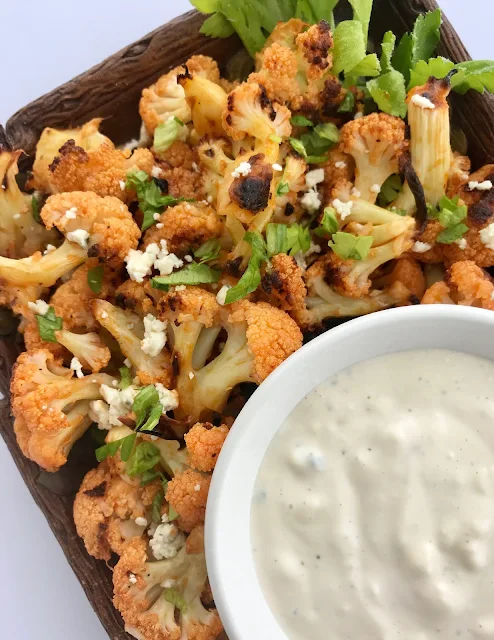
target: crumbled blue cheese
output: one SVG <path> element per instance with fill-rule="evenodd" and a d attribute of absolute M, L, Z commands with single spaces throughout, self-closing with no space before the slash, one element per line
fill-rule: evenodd
<path fill-rule="evenodd" d="M 90 419 L 97 425 L 98 429 L 103 430 L 111 430 L 113 426 L 110 421 L 109 416 L 109 407 L 107 403 L 102 400 L 98 400 L 90 402 L 88 414 Z"/>
<path fill-rule="evenodd" d="M 84 374 L 82 370 L 82 365 L 80 361 L 77 357 L 74 356 L 71 360 L 70 365 L 70 369 L 75 372 L 77 378 L 83 378 Z"/>
<path fill-rule="evenodd" d="M 134 573 L 130 573 L 128 577 L 130 584 L 134 584 L 133 585 L 137 583 L 137 578 Z"/>
<path fill-rule="evenodd" d="M 319 184 L 323 182 L 325 177 L 324 171 L 321 167 L 308 172 L 305 177 L 306 179 L 306 184 L 309 189 L 314 187 Z"/>
<path fill-rule="evenodd" d="M 77 213 L 78 211 L 77 207 L 72 207 L 66 211 L 63 217 L 67 219 L 74 219 L 77 217 Z"/>
<path fill-rule="evenodd" d="M 218 292 L 216 296 L 216 299 L 219 305 L 224 306 L 226 301 L 226 296 L 228 292 L 228 291 L 231 287 L 228 285 L 223 285 L 223 286 Z"/>
<path fill-rule="evenodd" d="M 153 535 L 150 539 L 149 543 L 154 556 L 158 560 L 174 558 L 185 543 L 185 537 L 175 524 L 168 522 L 168 518 L 165 514 L 162 518 L 162 523 L 158 525 Z"/>
<path fill-rule="evenodd" d="M 163 414 L 169 411 L 176 409 L 178 406 L 178 394 L 176 390 L 171 390 L 167 389 L 162 383 L 157 383 L 154 385 L 158 393 L 159 400 L 163 407 Z"/>
<path fill-rule="evenodd" d="M 90 235 L 88 232 L 82 229 L 77 229 L 67 233 L 66 238 L 71 242 L 77 243 L 82 249 L 87 249 Z"/>
<path fill-rule="evenodd" d="M 335 164 L 335 168 L 339 169 L 343 169 L 347 167 L 347 166 L 346 162 L 342 161 L 336 161 Z"/>
<path fill-rule="evenodd" d="M 454 241 L 454 243 L 462 250 L 466 249 L 468 245 L 467 246 L 467 242 L 465 238 L 461 238 Z"/>
<path fill-rule="evenodd" d="M 128 413 L 132 408 L 135 397 L 139 390 L 133 386 L 130 386 L 125 389 L 121 390 L 103 384 L 100 388 L 100 392 L 109 407 L 108 418 L 109 423 L 114 426 L 122 426 L 119 417 Z"/>
<path fill-rule="evenodd" d="M 140 527 L 146 527 L 148 524 L 148 522 L 146 518 L 142 517 L 136 517 L 135 520 L 136 525 Z"/>
<path fill-rule="evenodd" d="M 239 165 L 231 174 L 233 178 L 245 177 L 251 173 L 252 167 L 250 163 L 248 162 L 241 162 Z"/>
<path fill-rule="evenodd" d="M 157 212 L 153 214 L 153 220 L 158 221 L 160 218 L 160 213 L 157 213 Z"/>
<path fill-rule="evenodd" d="M 469 190 L 487 191 L 492 189 L 493 185 L 492 181 L 488 180 L 485 180 L 481 182 L 475 181 L 469 181 L 468 186 Z"/>
<path fill-rule="evenodd" d="M 145 277 L 150 274 L 154 263 L 160 251 L 159 247 L 156 243 L 152 243 L 143 251 L 131 249 L 125 258 L 127 272 L 132 280 L 139 283 L 142 283 Z"/>
<path fill-rule="evenodd" d="M 121 180 L 119 180 L 119 185 L 121 190 L 124 191 L 126 189 L 126 185 L 125 181 Z"/>
<path fill-rule="evenodd" d="M 28 308 L 38 315 L 43 316 L 47 313 L 50 307 L 49 304 L 44 301 L 40 299 L 39 299 L 35 301 L 37 302 L 28 302 Z"/>
<path fill-rule="evenodd" d="M 304 253 L 300 251 L 294 255 L 294 259 L 296 263 L 301 269 L 305 271 L 307 269 L 307 265 L 306 258 L 315 253 L 321 253 L 321 247 L 312 241 L 311 242 L 309 249 Z"/>
<path fill-rule="evenodd" d="M 486 227 L 480 230 L 479 235 L 482 243 L 489 249 L 494 250 L 494 223 L 491 223 Z"/>
<path fill-rule="evenodd" d="M 160 248 L 154 262 L 154 268 L 158 270 L 162 276 L 171 274 L 173 270 L 183 266 L 184 262 L 174 254 L 168 252 L 166 240 L 160 240 Z"/>
<path fill-rule="evenodd" d="M 166 343 L 167 338 L 166 331 L 166 322 L 162 322 L 151 314 L 147 314 L 144 318 L 144 337 L 141 343 L 141 350 L 146 354 L 152 357 L 157 356 L 162 350 Z"/>
<path fill-rule="evenodd" d="M 417 106 L 423 109 L 427 109 L 432 110 L 436 108 L 436 105 L 429 99 L 425 96 L 420 94 L 416 94 L 411 97 L 411 102 Z"/>
<path fill-rule="evenodd" d="M 312 188 L 304 194 L 301 199 L 301 203 L 304 208 L 310 213 L 314 213 L 320 208 L 322 203 L 318 192 L 316 188 Z"/>
<path fill-rule="evenodd" d="M 46 255 L 56 250 L 56 248 L 55 246 L 51 244 L 47 244 L 47 245 L 44 251 L 43 250 L 43 255 Z"/>
<path fill-rule="evenodd" d="M 380 193 L 381 189 L 380 185 L 376 183 L 377 184 L 373 184 L 369 189 L 371 193 L 376 194 L 376 195 Z"/>
<path fill-rule="evenodd" d="M 283 171 L 283 167 L 280 164 L 276 163 L 272 165 L 274 171 L 278 171 L 279 172 Z"/>
<path fill-rule="evenodd" d="M 361 193 L 356 187 L 352 187 L 351 191 L 350 192 L 351 195 L 357 198 L 359 198 L 361 197 Z"/>
<path fill-rule="evenodd" d="M 424 253 L 432 249 L 432 245 L 428 243 L 425 243 L 420 241 L 416 241 L 413 245 L 412 247 L 412 251 L 418 253 Z"/>
<path fill-rule="evenodd" d="M 160 178 L 161 174 L 161 168 L 157 166 L 153 166 L 151 170 L 151 176 L 154 178 Z"/>
<path fill-rule="evenodd" d="M 333 207 L 339 215 L 342 221 L 351 214 L 353 206 L 353 201 L 344 202 L 339 199 L 335 199 L 332 203 Z"/>

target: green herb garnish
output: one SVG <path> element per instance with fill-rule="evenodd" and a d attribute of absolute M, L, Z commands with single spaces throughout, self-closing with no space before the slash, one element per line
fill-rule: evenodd
<path fill-rule="evenodd" d="M 162 123 L 155 129 L 153 146 L 156 152 L 163 152 L 169 149 L 179 135 L 185 125 L 180 119 L 175 116 L 169 118 L 166 122 Z"/>
<path fill-rule="evenodd" d="M 321 237 L 330 236 L 338 231 L 339 227 L 338 220 L 336 215 L 336 211 L 332 207 L 328 207 L 324 209 L 322 221 L 320 226 L 313 231 L 316 235 Z"/>
<path fill-rule="evenodd" d="M 174 271 L 170 274 L 165 276 L 157 276 L 151 280 L 151 287 L 158 289 L 168 291 L 169 286 L 178 286 L 183 285 L 192 286 L 202 284 L 208 284 L 218 282 L 221 276 L 221 271 L 213 268 L 203 262 L 199 263 L 190 263 L 180 270 Z"/>
<path fill-rule="evenodd" d="M 35 317 L 37 322 L 39 334 L 42 340 L 49 342 L 58 342 L 55 335 L 55 332 L 62 329 L 63 321 L 61 317 L 56 316 L 54 308 L 51 305 L 45 315 L 40 315 L 36 314 Z"/>
<path fill-rule="evenodd" d="M 95 267 L 88 270 L 87 275 L 87 281 L 88 285 L 93 293 L 98 294 L 101 292 L 102 284 L 104 273 L 104 268 L 101 264 Z"/>
<path fill-rule="evenodd" d="M 252 253 L 247 267 L 244 273 L 236 285 L 228 290 L 225 300 L 225 304 L 230 304 L 245 297 L 257 289 L 261 281 L 261 275 L 260 270 L 263 263 L 267 261 L 268 257 L 266 244 L 262 236 L 257 232 L 247 232 L 243 239 L 250 244 L 252 249 Z"/>
<path fill-rule="evenodd" d="M 370 236 L 356 236 L 352 234 L 338 231 L 332 235 L 332 239 L 328 244 L 337 255 L 344 259 L 362 260 L 366 258 L 369 252 L 373 242 L 373 238 Z"/>
<path fill-rule="evenodd" d="M 121 377 L 119 385 L 120 389 L 125 389 L 129 387 L 132 383 L 132 377 L 130 368 L 126 366 L 119 368 L 119 372 Z"/>

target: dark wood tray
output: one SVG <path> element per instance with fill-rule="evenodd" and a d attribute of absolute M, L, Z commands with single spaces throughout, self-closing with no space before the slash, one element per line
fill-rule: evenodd
<path fill-rule="evenodd" d="M 38 138 L 43 128 L 49 126 L 64 128 L 82 123 L 95 116 L 105 117 L 103 131 L 119 144 L 137 136 L 139 131 L 138 103 L 141 90 L 157 79 L 160 75 L 196 53 L 210 55 L 224 65 L 241 46 L 238 39 L 218 40 L 207 39 L 198 33 L 204 17 L 193 11 L 178 18 L 117 53 L 90 70 L 18 111 L 6 124 L 7 135 L 12 145 L 32 156 Z M 17 446 L 13 432 L 8 400 L 0 401 L 0 431 L 35 501 L 43 512 L 104 627 L 113 640 L 130 640 L 124 631 L 121 618 L 112 605 L 111 571 L 105 564 L 88 556 L 82 543 L 76 534 L 72 516 L 72 504 L 75 487 L 88 466 L 84 442 L 79 445 L 62 471 L 58 489 L 45 487 L 46 477 L 37 466 L 24 458 Z M 465 132 L 469 145 L 469 153 L 476 167 L 494 159 L 494 99 L 489 95 L 480 96 L 471 92 L 466 97 L 452 97 L 455 123 Z M 375 0 L 375 8 L 371 26 L 371 37 L 378 43 L 387 30 L 392 29 L 398 36 L 411 28 L 418 14 L 437 8 L 435 0 Z M 8 398 L 11 369 L 23 345 L 17 336 L 13 335 L 0 339 L 0 391 Z M 445 17 L 439 54 L 457 62 L 470 59 L 468 53 Z"/>

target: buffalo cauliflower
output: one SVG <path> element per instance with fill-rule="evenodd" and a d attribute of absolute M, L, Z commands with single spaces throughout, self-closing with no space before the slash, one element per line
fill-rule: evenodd
<path fill-rule="evenodd" d="M 25 456 L 34 461 L 48 471 L 56 471 L 66 463 L 68 454 L 73 445 L 84 433 L 92 422 L 88 414 L 90 401 L 101 399 L 100 385 L 112 385 L 113 378 L 105 374 L 94 374 L 81 378 L 73 378 L 73 370 L 62 368 L 55 360 L 48 350 L 40 349 L 21 353 L 15 364 L 11 383 L 12 409 L 15 419 L 14 427 L 19 445 Z"/>
<path fill-rule="evenodd" d="M 209 423 L 196 423 L 185 436 L 186 447 L 189 453 L 189 463 L 192 468 L 204 472 L 210 472 L 214 469 L 219 454 L 229 432 L 228 426 L 224 425 L 216 427 Z"/>
<path fill-rule="evenodd" d="M 455 262 L 445 273 L 444 280 L 433 284 L 425 293 L 421 300 L 422 304 L 457 304 L 463 306 L 472 306 L 490 310 L 494 310 L 494 285 L 491 277 L 472 261 Z"/>
<path fill-rule="evenodd" d="M 95 257 L 113 267 L 121 266 L 126 256 L 131 249 L 136 249 L 141 233 L 126 206 L 117 198 L 110 196 L 102 197 L 90 192 L 75 191 L 68 193 L 56 194 L 49 197 L 41 212 L 41 218 L 48 228 L 57 227 L 65 236 L 68 240 L 86 250 L 89 257 Z"/>

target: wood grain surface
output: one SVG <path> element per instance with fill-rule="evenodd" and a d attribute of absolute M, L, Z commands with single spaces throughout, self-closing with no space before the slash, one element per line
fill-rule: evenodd
<path fill-rule="evenodd" d="M 138 135 L 140 125 L 137 108 L 141 90 L 157 79 L 160 75 L 196 53 L 210 55 L 224 65 L 241 46 L 236 37 L 225 40 L 210 40 L 198 34 L 203 18 L 195 12 L 190 12 L 162 27 L 114 55 L 90 70 L 20 110 L 8 122 L 6 127 L 8 138 L 15 148 L 24 149 L 27 154 L 33 154 L 38 137 L 45 126 L 66 127 L 80 124 L 95 116 L 105 117 L 104 132 L 118 144 Z M 26 460 L 18 449 L 12 429 L 8 400 L 0 401 L 0 429 L 23 478 L 36 502 L 45 515 L 69 562 L 81 583 L 94 609 L 112 640 L 128 640 L 119 615 L 112 606 L 111 570 L 103 563 L 88 556 L 81 541 L 76 534 L 72 516 L 73 492 L 89 461 L 82 450 L 75 448 L 60 478 L 60 484 L 67 482 L 69 491 L 52 491 L 45 486 L 45 476 L 36 465 Z M 464 131 L 469 143 L 469 152 L 476 167 L 492 160 L 494 147 L 494 101 L 490 95 L 481 96 L 472 92 L 465 97 L 453 97 L 454 120 Z M 419 13 L 438 8 L 434 0 L 376 0 L 371 27 L 371 38 L 379 43 L 385 31 L 391 29 L 399 36 L 411 27 Z M 7 399 L 12 366 L 22 346 L 14 334 L 0 340 L 0 389 Z M 455 61 L 466 60 L 470 57 L 449 22 L 445 18 L 439 53 Z"/>

